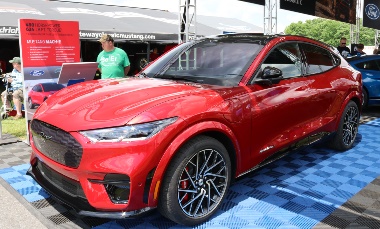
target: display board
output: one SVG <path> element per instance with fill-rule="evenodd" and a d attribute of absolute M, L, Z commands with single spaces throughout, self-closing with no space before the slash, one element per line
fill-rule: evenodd
<path fill-rule="evenodd" d="M 36 86 L 43 88 L 42 83 L 57 83 L 58 77 L 63 63 L 80 62 L 79 21 L 37 20 L 39 19 L 19 19 L 19 29 L 20 37 L 19 41 L 20 47 L 20 54 L 22 65 L 22 70 L 24 78 L 24 103 L 26 120 L 28 121 L 32 119 L 35 110 L 29 107 L 30 101 L 32 101 L 33 107 L 40 105 L 51 94 L 39 90 L 40 95 L 45 97 L 40 101 L 37 95 L 31 96 L 29 92 Z"/>
<path fill-rule="evenodd" d="M 380 0 L 364 0 L 363 13 L 363 26 L 366 27 L 380 30 Z"/>
<path fill-rule="evenodd" d="M 344 22 L 352 24 L 356 24 L 356 10 L 357 0 L 280 0 L 280 9 L 283 9 L 295 12 L 302 13 L 314 16 L 335 20 Z"/>

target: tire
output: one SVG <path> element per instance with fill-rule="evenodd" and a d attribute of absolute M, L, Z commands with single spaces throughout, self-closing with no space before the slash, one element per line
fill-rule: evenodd
<path fill-rule="evenodd" d="M 7 112 L 2 112 L 1 115 L 2 120 L 7 119 L 8 115 Z"/>
<path fill-rule="evenodd" d="M 337 132 L 336 132 L 331 140 L 330 145 L 332 148 L 340 151 L 344 151 L 349 149 L 353 146 L 358 130 L 360 115 L 358 107 L 356 103 L 352 101 L 350 101 L 345 108 L 340 120 L 339 126 Z"/>
<path fill-rule="evenodd" d="M 35 107 L 33 103 L 31 98 L 29 96 L 28 101 L 28 105 L 29 109 L 34 109 Z"/>
<path fill-rule="evenodd" d="M 186 143 L 177 153 L 169 165 L 164 177 L 159 197 L 158 208 L 159 212 L 164 216 L 179 224 L 190 226 L 202 223 L 209 219 L 219 208 L 227 194 L 231 179 L 231 165 L 230 158 L 226 149 L 220 142 L 213 138 L 205 136 L 198 136 Z"/>
<path fill-rule="evenodd" d="M 363 101 L 362 105 L 363 109 L 367 108 L 368 104 L 368 91 L 367 93 L 366 89 L 363 88 L 363 93 L 362 91 L 363 97 Z"/>

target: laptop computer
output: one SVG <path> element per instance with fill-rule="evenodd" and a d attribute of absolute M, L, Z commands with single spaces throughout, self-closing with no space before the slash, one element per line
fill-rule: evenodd
<path fill-rule="evenodd" d="M 96 62 L 75 62 L 73 63 L 63 63 L 62 66 L 58 79 L 58 83 L 61 84 L 67 84 L 67 85 L 75 83 L 87 81 L 92 80 L 94 79 L 98 65 L 98 63 Z"/>

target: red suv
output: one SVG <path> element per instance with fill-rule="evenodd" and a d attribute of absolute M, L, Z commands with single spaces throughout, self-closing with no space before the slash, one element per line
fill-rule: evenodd
<path fill-rule="evenodd" d="M 65 85 L 51 82 L 48 82 L 44 83 L 39 83 L 33 86 L 31 90 L 28 93 L 28 108 L 33 109 L 41 104 L 48 98 L 57 91 L 65 87 Z"/>
<path fill-rule="evenodd" d="M 233 179 L 260 167 L 292 150 L 326 137 L 329 145 L 337 150 L 346 150 L 352 147 L 357 134 L 362 101 L 362 75 L 355 70 L 330 46 L 312 39 L 298 36 L 249 34 L 229 34 L 205 38 L 181 44 L 162 56 L 133 78 L 98 80 L 76 84 L 56 92 L 38 108 L 31 122 L 31 166 L 28 172 L 40 185 L 55 197 L 76 209 L 80 215 L 114 218 L 121 218 L 139 214 L 157 208 L 162 215 L 180 224 L 193 225 L 206 221 L 215 213 L 224 200 Z"/>

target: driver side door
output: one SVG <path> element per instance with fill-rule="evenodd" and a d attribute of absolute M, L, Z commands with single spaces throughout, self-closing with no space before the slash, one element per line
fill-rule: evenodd
<path fill-rule="evenodd" d="M 249 87 L 251 99 L 252 147 L 251 155 L 256 164 L 260 162 L 296 139 L 305 134 L 303 131 L 303 125 L 307 125 L 308 121 L 312 118 L 311 112 L 304 109 L 309 102 L 307 80 L 304 76 L 305 67 L 299 46 L 297 42 L 287 42 L 278 45 L 271 50 L 265 58 L 261 65 L 261 70 L 257 74 Z M 281 70 L 283 79 L 272 85 L 267 85 L 259 83 L 260 75 L 264 68 L 270 66 Z"/>

